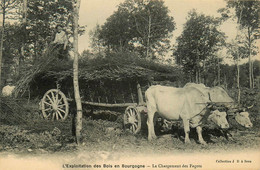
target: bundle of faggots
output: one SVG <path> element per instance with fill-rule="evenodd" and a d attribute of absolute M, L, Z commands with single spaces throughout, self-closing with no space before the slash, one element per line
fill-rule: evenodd
<path fill-rule="evenodd" d="M 145 86 L 152 80 L 166 80 L 175 81 L 180 79 L 182 73 L 179 68 L 174 67 L 157 63 L 150 60 L 144 59 L 137 55 L 132 53 L 110 53 L 105 56 L 97 56 L 90 59 L 88 58 L 80 58 L 79 63 L 79 82 L 81 91 L 85 94 L 88 94 L 88 98 L 93 98 L 93 96 L 99 96 L 105 93 L 107 96 L 111 96 L 110 91 L 113 90 L 113 93 L 121 93 L 121 91 L 126 91 L 122 93 L 131 93 L 128 91 L 134 91 L 138 82 L 141 86 Z M 57 83 L 65 93 L 69 92 L 73 93 L 73 60 L 66 61 L 62 61 L 55 58 L 54 55 L 49 54 L 44 57 L 28 71 L 21 78 L 17 83 L 17 90 L 23 93 L 26 89 L 30 89 L 31 96 L 35 92 L 39 95 L 43 95 L 48 89 L 57 88 Z M 118 95 L 113 97 L 118 99 Z"/>

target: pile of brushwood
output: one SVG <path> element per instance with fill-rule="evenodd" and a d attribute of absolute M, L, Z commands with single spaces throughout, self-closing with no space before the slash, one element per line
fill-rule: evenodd
<path fill-rule="evenodd" d="M 136 99 L 136 89 L 137 81 L 143 87 L 148 85 L 151 80 L 161 81 L 162 80 L 169 80 L 173 82 L 176 82 L 181 79 L 182 73 L 180 69 L 172 66 L 160 64 L 143 58 L 133 53 L 123 52 L 125 53 L 110 53 L 105 56 L 97 56 L 91 59 L 87 58 L 80 58 L 79 63 L 79 82 L 82 96 L 88 100 L 93 101 L 105 102 L 112 101 L 112 103 L 127 102 L 132 102 L 134 97 Z M 73 95 L 73 72 L 72 61 L 61 61 L 54 57 L 56 55 L 51 55 L 48 51 L 45 56 L 43 56 L 39 62 L 31 66 L 31 68 L 27 70 L 17 83 L 17 92 L 23 92 L 29 88 L 32 96 L 38 95 L 42 96 L 46 91 L 52 88 L 56 88 L 57 84 L 59 84 L 61 89 L 65 94 L 70 96 Z"/>

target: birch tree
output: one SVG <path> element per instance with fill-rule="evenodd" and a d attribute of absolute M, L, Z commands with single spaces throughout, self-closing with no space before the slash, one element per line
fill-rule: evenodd
<path fill-rule="evenodd" d="M 79 57 L 78 50 L 78 22 L 79 16 L 80 0 L 76 0 L 73 5 L 73 35 L 74 39 L 73 44 L 74 53 L 73 72 L 73 79 L 74 89 L 74 93 L 76 104 L 77 111 L 76 116 L 75 122 L 76 130 L 76 141 L 78 145 L 81 144 L 82 136 L 82 105 L 79 91 L 78 74 L 78 55 Z"/>

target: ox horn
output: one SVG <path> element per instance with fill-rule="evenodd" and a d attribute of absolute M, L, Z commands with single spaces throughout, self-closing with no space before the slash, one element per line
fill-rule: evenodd
<path fill-rule="evenodd" d="M 247 107 L 247 109 L 251 109 L 254 105 L 253 103 L 251 106 Z"/>

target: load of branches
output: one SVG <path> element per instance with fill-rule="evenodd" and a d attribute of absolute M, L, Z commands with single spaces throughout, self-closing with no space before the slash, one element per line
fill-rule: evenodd
<path fill-rule="evenodd" d="M 86 82 L 97 81 L 107 81 L 105 80 L 122 81 L 132 79 L 139 80 L 143 79 L 145 80 L 152 77 L 159 79 L 163 77 L 167 77 L 171 79 L 175 80 L 177 76 L 176 71 L 180 71 L 174 67 L 167 65 L 156 63 L 151 60 L 144 59 L 133 53 L 110 53 L 105 56 L 97 56 L 91 59 L 87 58 L 81 59 L 79 63 L 79 78 Z M 49 70 L 47 74 L 49 76 L 54 76 L 60 80 L 65 79 L 68 77 L 72 76 L 72 68 L 69 69 L 58 73 L 57 74 L 57 70 Z"/>
<path fill-rule="evenodd" d="M 30 88 L 30 84 L 34 81 L 35 77 L 42 73 L 42 72 L 46 72 L 48 70 L 52 68 L 53 63 L 57 63 L 54 61 L 57 60 L 55 56 L 57 56 L 55 49 L 54 51 L 55 46 L 49 46 L 51 47 L 47 48 L 46 49 L 41 57 L 37 61 L 32 64 L 28 65 L 26 65 L 26 67 L 22 69 L 20 76 L 20 77 L 16 83 L 15 94 L 15 96 L 21 95 L 21 96 Z"/>
<path fill-rule="evenodd" d="M 81 58 L 79 61 L 79 80 L 81 91 L 90 95 L 87 97 L 92 98 L 103 94 L 112 95 L 108 94 L 108 89 L 128 91 L 136 88 L 136 84 L 137 82 L 143 86 L 154 80 L 166 80 L 175 81 L 180 79 L 181 75 L 181 70 L 172 66 L 160 64 L 143 58 L 133 53 L 111 53 L 104 56 L 96 56 L 92 58 Z M 62 61 L 58 60 L 48 51 L 45 56 L 43 56 L 39 62 L 34 65 L 29 69 L 25 73 L 17 83 L 17 90 L 22 91 L 29 89 L 36 92 L 41 95 L 49 89 L 54 88 L 59 84 L 61 88 L 65 93 L 69 91 L 73 92 L 73 80 L 72 82 L 73 72 L 72 61 Z M 95 94 L 90 94 L 90 91 L 95 91 Z"/>

